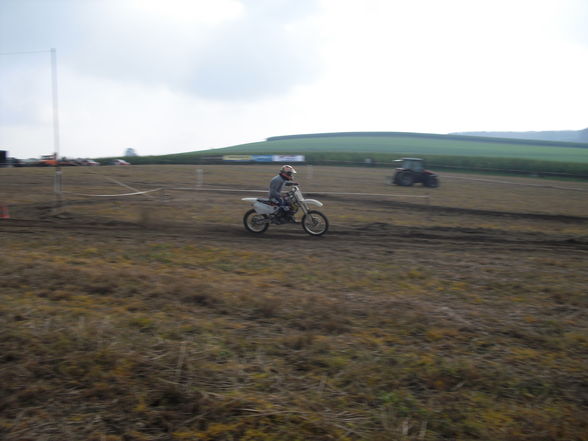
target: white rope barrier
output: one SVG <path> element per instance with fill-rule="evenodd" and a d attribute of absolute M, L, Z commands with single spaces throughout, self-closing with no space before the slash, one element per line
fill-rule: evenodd
<path fill-rule="evenodd" d="M 164 188 L 160 188 L 156 189 L 144 191 L 141 191 L 132 193 L 118 194 L 89 194 L 70 192 L 64 192 L 62 193 L 68 194 L 91 197 L 116 197 L 127 196 L 140 195 L 157 191 L 161 190 Z"/>
<path fill-rule="evenodd" d="M 236 192 L 256 192 L 267 193 L 267 190 L 250 190 L 230 189 L 208 188 L 183 187 L 174 188 L 176 187 L 172 188 L 168 188 L 168 190 L 189 191 L 213 191 Z"/>
<path fill-rule="evenodd" d="M 395 197 L 418 198 L 430 198 L 430 195 L 416 195 L 394 194 L 383 194 L 361 193 L 339 192 L 328 192 L 323 191 L 309 192 L 305 191 L 304 194 L 339 195 L 353 195 L 364 196 L 387 197 Z M 190 191 L 206 191 L 229 192 L 237 192 L 260 193 L 267 193 L 267 190 L 250 190 L 230 189 L 208 188 L 203 188 L 184 187 L 180 188 L 169 188 L 169 190 Z"/>
<path fill-rule="evenodd" d="M 416 195 L 394 194 L 382 194 L 360 193 L 338 192 L 314 192 L 314 194 L 320 194 L 343 195 L 354 195 L 365 196 L 388 197 L 396 197 L 417 198 L 429 198 L 429 195 Z M 305 192 L 305 193 L 312 194 L 312 193 Z"/>

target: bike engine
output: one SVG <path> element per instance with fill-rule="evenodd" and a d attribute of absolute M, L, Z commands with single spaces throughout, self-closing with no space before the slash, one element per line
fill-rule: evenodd
<path fill-rule="evenodd" d="M 280 225 L 288 222 L 287 216 L 284 212 L 280 212 L 278 213 L 272 214 L 270 217 L 270 221 L 273 225 L 274 224 Z"/>

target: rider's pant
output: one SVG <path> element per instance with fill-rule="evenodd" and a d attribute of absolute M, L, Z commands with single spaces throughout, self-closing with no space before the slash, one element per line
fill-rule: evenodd
<path fill-rule="evenodd" d="M 273 200 L 276 202 L 282 211 L 287 212 L 291 209 L 290 208 L 289 202 L 282 198 L 274 198 Z"/>

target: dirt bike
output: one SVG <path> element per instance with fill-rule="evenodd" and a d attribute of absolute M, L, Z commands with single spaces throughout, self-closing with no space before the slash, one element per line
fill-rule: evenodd
<path fill-rule="evenodd" d="M 253 208 L 247 211 L 243 218 L 243 223 L 247 231 L 254 233 L 263 233 L 268 229 L 270 224 L 300 223 L 307 234 L 314 236 L 320 236 L 327 232 L 329 225 L 328 219 L 324 214 L 317 210 L 310 210 L 309 206 L 315 206 L 322 207 L 323 205 L 320 201 L 312 199 L 305 199 L 297 183 L 287 182 L 284 184 L 290 188 L 284 198 L 287 203 L 287 210 L 283 208 L 278 204 L 269 199 L 248 197 L 241 200 L 253 203 Z M 303 216 L 300 222 L 295 220 L 295 216 L 298 212 L 302 212 Z"/>

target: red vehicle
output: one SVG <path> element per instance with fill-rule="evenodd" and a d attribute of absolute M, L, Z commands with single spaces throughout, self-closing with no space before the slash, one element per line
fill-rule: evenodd
<path fill-rule="evenodd" d="M 424 161 L 420 158 L 404 158 L 394 161 L 396 162 L 401 162 L 400 167 L 396 168 L 396 172 L 392 179 L 392 183 L 401 186 L 411 186 L 416 183 L 421 183 L 426 187 L 435 188 L 439 186 L 439 182 L 438 175 L 430 170 L 426 170 L 424 166 Z"/>
<path fill-rule="evenodd" d="M 63 157 L 59 160 L 56 159 L 56 154 L 50 155 L 43 155 L 36 165 L 39 166 L 75 166 L 79 165 L 77 161 L 73 160 L 68 160 L 67 158 Z"/>
<path fill-rule="evenodd" d="M 58 162 L 55 154 L 51 154 L 53 155 L 43 155 L 37 165 L 40 166 L 57 166 Z"/>

